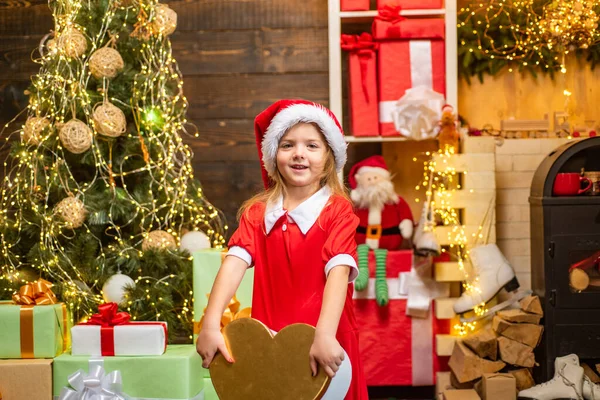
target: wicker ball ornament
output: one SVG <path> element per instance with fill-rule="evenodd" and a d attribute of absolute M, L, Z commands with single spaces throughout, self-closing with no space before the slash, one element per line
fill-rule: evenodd
<path fill-rule="evenodd" d="M 172 34 L 176 30 L 177 24 L 177 13 L 173 10 L 166 4 L 158 4 L 155 9 L 155 19 L 153 23 L 153 28 L 155 32 L 166 36 Z"/>
<path fill-rule="evenodd" d="M 150 231 L 147 237 L 143 240 L 142 245 L 142 250 L 146 251 L 150 249 L 177 249 L 177 243 L 174 237 L 169 233 L 165 231 L 160 230 Z"/>
<path fill-rule="evenodd" d="M 63 221 L 70 225 L 73 229 L 81 227 L 86 218 L 87 211 L 86 213 L 85 207 L 82 201 L 74 197 L 70 196 L 60 201 L 55 207 L 55 212 L 60 218 Z"/>
<path fill-rule="evenodd" d="M 67 57 L 79 57 L 83 55 L 87 49 L 87 41 L 84 35 L 80 31 L 75 28 L 70 28 L 72 29 L 67 30 L 60 35 L 57 40 L 58 44 L 58 48 L 62 50 Z"/>
<path fill-rule="evenodd" d="M 113 104 L 107 101 L 100 103 L 94 108 L 93 115 L 93 119 L 96 130 L 102 135 L 110 137 L 118 137 L 126 131 L 126 119 L 124 114 L 121 109 L 120 109 Z"/>
<path fill-rule="evenodd" d="M 80 154 L 86 151 L 91 147 L 92 139 L 92 132 L 88 125 L 77 119 L 72 119 L 61 127 L 59 133 L 59 137 L 63 147 L 73 154 Z"/>
<path fill-rule="evenodd" d="M 111 47 L 105 47 L 97 50 L 90 56 L 89 65 L 90 71 L 95 78 L 113 78 L 124 68 L 124 62 L 119 52 Z"/>
<path fill-rule="evenodd" d="M 31 117 L 26 120 L 23 132 L 23 142 L 30 144 L 35 145 L 39 144 L 41 137 L 42 132 L 45 128 L 49 126 L 50 122 L 47 118 L 43 117 Z"/>

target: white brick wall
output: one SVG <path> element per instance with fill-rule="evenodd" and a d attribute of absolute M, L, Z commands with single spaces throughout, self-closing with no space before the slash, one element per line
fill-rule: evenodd
<path fill-rule="evenodd" d="M 550 152 L 568 141 L 567 139 L 506 139 L 502 144 L 496 147 L 496 182 L 497 190 L 496 205 L 497 243 L 500 249 L 511 263 L 523 288 L 530 288 L 531 282 L 529 207 L 528 201 L 531 183 L 534 173 L 541 162 Z"/>

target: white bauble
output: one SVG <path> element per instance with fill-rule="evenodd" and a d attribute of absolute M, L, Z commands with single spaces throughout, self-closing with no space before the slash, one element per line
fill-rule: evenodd
<path fill-rule="evenodd" d="M 125 287 L 130 286 L 135 286 L 135 282 L 129 276 L 118 273 L 109 278 L 104 284 L 102 289 L 105 302 L 114 302 L 120 304 L 124 301 Z"/>
<path fill-rule="evenodd" d="M 211 248 L 211 244 L 209 239 L 207 235 L 202 232 L 198 231 L 190 231 L 183 235 L 181 239 L 180 250 L 186 250 L 191 253 L 200 250 L 207 249 Z"/>

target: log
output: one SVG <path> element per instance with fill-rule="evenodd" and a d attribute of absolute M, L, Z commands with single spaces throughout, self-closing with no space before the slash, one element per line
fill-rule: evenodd
<path fill-rule="evenodd" d="M 534 324 L 523 323 L 519 324 L 506 321 L 496 315 L 493 319 L 492 323 L 494 331 L 500 335 L 514 340 L 534 348 L 538 345 L 541 339 L 543 331 L 543 326 Z"/>
<path fill-rule="evenodd" d="M 516 380 L 516 384 L 517 392 L 527 389 L 534 386 L 535 382 L 533 378 L 530 370 L 526 368 L 511 370 L 506 372 L 514 376 Z"/>
<path fill-rule="evenodd" d="M 528 312 L 542 316 L 543 316 L 543 312 L 541 304 L 538 296 L 530 295 L 520 301 L 520 306 L 523 311 Z"/>
<path fill-rule="evenodd" d="M 517 323 L 526 323 L 539 324 L 542 316 L 537 314 L 529 313 L 519 309 L 508 309 L 510 310 L 499 311 L 496 315 L 506 321 Z"/>
<path fill-rule="evenodd" d="M 506 364 L 501 361 L 491 361 L 479 357 L 460 341 L 457 341 L 454 347 L 449 363 L 450 368 L 457 378 L 458 382 L 463 383 L 471 381 L 481 377 L 485 373 L 492 372 L 496 372 L 502 369 Z"/>
<path fill-rule="evenodd" d="M 464 339 L 463 342 L 467 346 L 473 351 L 480 357 L 484 358 L 486 357 L 492 360 L 497 360 L 497 337 L 493 330 L 489 328 L 485 329 L 482 329 Z"/>
<path fill-rule="evenodd" d="M 500 356 L 501 360 L 509 364 L 524 367 L 533 367 L 535 364 L 535 359 L 533 351 L 533 348 L 508 338 L 502 336 L 498 338 Z"/>
<path fill-rule="evenodd" d="M 461 383 L 453 372 L 450 372 L 450 385 L 455 389 L 473 389 L 475 386 L 480 380 L 479 378 L 472 381 L 469 381 Z"/>
<path fill-rule="evenodd" d="M 581 363 L 582 368 L 583 367 L 585 375 L 594 383 L 600 383 L 600 377 L 589 365 L 585 363 Z"/>
<path fill-rule="evenodd" d="M 590 278 L 588 274 L 582 269 L 577 268 L 570 271 L 569 276 L 569 283 L 571 287 L 575 290 L 579 292 L 586 290 L 590 284 Z"/>

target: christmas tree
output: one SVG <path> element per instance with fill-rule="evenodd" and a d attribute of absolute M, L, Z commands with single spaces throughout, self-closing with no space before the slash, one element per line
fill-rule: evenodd
<path fill-rule="evenodd" d="M 176 28 L 177 14 L 167 6 L 152 0 L 49 0 L 56 27 L 40 43 L 40 72 L 32 79 L 26 124 L 12 132 L 5 129 L 3 135 L 11 149 L 0 196 L 0 299 L 9 298 L 23 284 L 41 278 L 54 283 L 53 291 L 71 310 L 75 323 L 96 312 L 98 304 L 118 296 L 123 284 L 127 284 L 121 305 L 136 320 L 163 320 L 168 322 L 172 335 L 190 337 L 192 324 L 192 278 L 190 253 L 179 249 L 180 237 L 189 231 L 204 232 L 213 247 L 221 247 L 224 241 L 223 215 L 206 200 L 198 181 L 194 180 L 191 164 L 192 153 L 180 134 L 196 134 L 185 118 L 187 102 L 182 90 L 183 82 L 168 37 Z"/>

